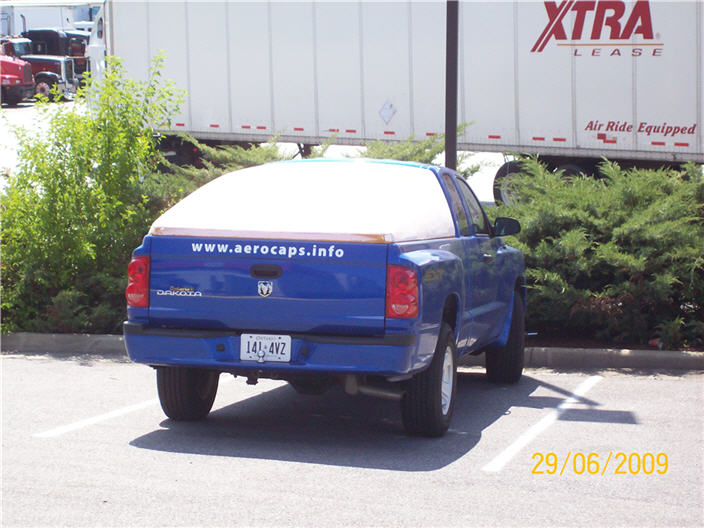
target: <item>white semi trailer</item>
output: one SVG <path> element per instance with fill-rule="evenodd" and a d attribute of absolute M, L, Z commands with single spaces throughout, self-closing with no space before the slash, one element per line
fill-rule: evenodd
<path fill-rule="evenodd" d="M 335 135 L 335 143 L 356 145 L 371 140 L 402 140 L 410 136 L 423 138 L 444 132 L 444 94 L 446 5 L 444 1 L 266 2 L 217 1 L 145 2 L 107 0 L 92 32 L 92 53 L 100 60 L 103 51 L 123 58 L 131 76 L 145 78 L 151 58 L 162 48 L 167 54 L 165 73 L 188 93 L 180 114 L 173 121 L 174 131 L 187 131 L 201 140 L 259 142 L 279 133 L 280 140 L 315 145 Z M 496 1 L 460 1 L 459 16 L 459 122 L 469 124 L 457 141 L 462 150 L 538 154 L 554 168 L 591 171 L 603 156 L 630 164 L 655 165 L 704 161 L 703 109 L 704 93 L 704 6 L 702 1 L 612 0 Z M 504 177 L 516 169 L 510 161 L 500 168 L 496 176 Z"/>
<path fill-rule="evenodd" d="M 61 29 L 76 29 L 81 22 L 90 20 L 95 8 L 99 6 L 101 2 L 96 2 L 76 0 L 0 0 L 0 36 L 10 36 L 17 35 L 29 29 L 42 29 L 46 28 Z"/>

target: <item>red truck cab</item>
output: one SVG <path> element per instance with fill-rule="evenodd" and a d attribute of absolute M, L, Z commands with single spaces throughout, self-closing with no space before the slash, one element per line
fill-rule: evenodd
<path fill-rule="evenodd" d="M 0 76 L 1 98 L 2 102 L 12 106 L 16 105 L 24 99 L 31 97 L 34 93 L 34 83 L 31 64 L 16 57 L 12 45 L 5 42 L 0 44 Z"/>

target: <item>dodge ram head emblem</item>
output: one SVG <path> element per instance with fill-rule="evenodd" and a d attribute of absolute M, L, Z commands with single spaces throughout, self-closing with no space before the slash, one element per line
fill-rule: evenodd
<path fill-rule="evenodd" d="M 267 297 L 271 295 L 273 291 L 273 281 L 258 281 L 258 291 L 259 295 L 263 297 Z"/>

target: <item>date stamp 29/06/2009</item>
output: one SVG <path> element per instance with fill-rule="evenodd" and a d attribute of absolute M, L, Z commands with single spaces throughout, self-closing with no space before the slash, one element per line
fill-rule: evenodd
<path fill-rule="evenodd" d="M 665 452 L 655 453 L 648 452 L 642 453 L 635 452 L 629 453 L 611 451 L 603 455 L 594 452 L 588 453 L 570 451 L 563 459 L 554 452 L 543 453 L 539 452 L 533 453 L 532 459 L 536 462 L 530 473 L 538 475 L 594 475 L 603 476 L 607 474 L 622 475 L 664 475 L 668 472 L 669 462 L 668 456 Z"/>

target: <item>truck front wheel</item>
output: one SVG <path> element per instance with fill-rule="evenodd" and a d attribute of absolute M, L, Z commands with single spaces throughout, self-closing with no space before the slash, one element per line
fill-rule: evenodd
<path fill-rule="evenodd" d="M 35 85 L 35 95 L 41 95 L 46 97 L 50 96 L 51 89 L 53 88 L 53 84 L 48 81 L 44 80 L 38 80 Z"/>
<path fill-rule="evenodd" d="M 165 414 L 171 419 L 181 421 L 199 420 L 205 418 L 211 409 L 217 392 L 219 377 L 219 372 L 201 369 L 180 367 L 157 367 L 157 385 L 160 403 Z"/>
<path fill-rule="evenodd" d="M 447 323 L 443 322 L 433 358 L 429 367 L 406 382 L 406 390 L 401 401 L 401 411 L 404 428 L 409 435 L 436 437 L 441 436 L 448 430 L 454 407 L 457 377 L 456 372 L 456 346 L 452 329 Z"/>

